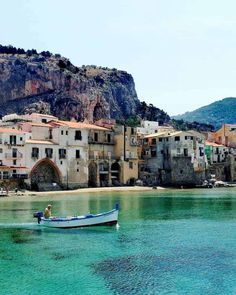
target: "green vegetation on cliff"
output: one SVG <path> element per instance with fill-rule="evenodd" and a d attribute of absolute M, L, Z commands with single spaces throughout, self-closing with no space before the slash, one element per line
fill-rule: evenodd
<path fill-rule="evenodd" d="M 208 105 L 200 108 L 192 112 L 188 112 L 181 115 L 175 116 L 173 116 L 173 118 L 179 120 L 181 119 L 185 121 L 192 122 L 201 122 L 201 123 L 213 125 L 216 129 L 218 128 L 223 124 L 236 124 L 236 98 L 234 97 L 228 97 Z"/>

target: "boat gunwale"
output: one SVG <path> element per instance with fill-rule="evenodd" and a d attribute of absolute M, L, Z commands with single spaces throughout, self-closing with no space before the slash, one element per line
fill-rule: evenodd
<path fill-rule="evenodd" d="M 92 219 L 105 216 L 110 215 L 114 213 L 119 211 L 119 209 L 111 209 L 113 210 L 109 210 L 111 211 L 95 214 L 89 214 L 81 216 L 67 217 L 62 218 L 64 217 L 56 218 L 58 217 L 46 218 L 42 217 L 41 221 L 49 223 L 52 222 L 70 222 L 77 221 L 81 220 Z"/>

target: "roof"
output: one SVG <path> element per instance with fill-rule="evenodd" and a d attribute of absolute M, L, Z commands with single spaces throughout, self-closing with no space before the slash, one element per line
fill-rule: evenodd
<path fill-rule="evenodd" d="M 34 116 L 43 117 L 54 118 L 58 118 L 56 116 L 45 114 L 37 113 L 33 112 L 35 113 L 31 113 L 30 116 L 33 115 Z"/>
<path fill-rule="evenodd" d="M 26 132 L 16 129 L 12 128 L 8 128 L 0 127 L 0 133 L 8 133 L 21 134 L 25 134 Z"/>
<path fill-rule="evenodd" d="M 181 134 L 185 134 L 189 136 L 195 136 L 193 137 L 200 136 L 201 134 L 201 133 L 193 131 L 176 131 L 172 132 L 168 131 L 162 131 L 164 132 L 159 132 L 151 134 L 144 136 L 144 138 L 162 137 L 170 137 L 177 136 Z M 204 137 L 204 135 L 201 136 Z"/>
<path fill-rule="evenodd" d="M 157 137 L 166 136 L 167 132 L 161 132 L 157 133 L 154 133 L 144 136 L 144 138 L 150 138 Z"/>
<path fill-rule="evenodd" d="M 214 142 L 206 141 L 205 144 L 206 145 L 217 147 L 226 147 L 222 144 L 218 144 Z"/>
<path fill-rule="evenodd" d="M 29 139 L 25 141 L 26 145 L 27 143 L 30 144 L 42 144 L 51 145 L 55 145 L 57 144 L 53 142 L 48 140 L 39 140 L 33 139 Z"/>
<path fill-rule="evenodd" d="M 30 124 L 31 126 L 44 127 L 53 127 L 49 124 L 43 123 L 31 122 L 27 124 Z"/>
<path fill-rule="evenodd" d="M 81 122 L 63 121 L 60 120 L 56 121 L 51 121 L 49 122 L 53 125 L 60 126 L 66 126 L 70 128 L 81 129 L 92 129 L 99 130 L 110 131 L 110 129 L 93 124 Z"/>

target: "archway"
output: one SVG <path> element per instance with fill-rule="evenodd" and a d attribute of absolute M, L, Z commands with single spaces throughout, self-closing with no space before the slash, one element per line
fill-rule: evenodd
<path fill-rule="evenodd" d="M 102 186 L 100 187 L 109 186 L 109 163 L 106 161 L 104 161 L 99 163 L 99 178 L 100 186 Z"/>
<path fill-rule="evenodd" d="M 118 186 L 116 185 L 120 185 L 120 164 L 118 162 L 114 162 L 111 166 L 111 172 L 112 184 Z"/>
<path fill-rule="evenodd" d="M 97 187 L 97 164 L 94 162 L 90 162 L 88 169 L 89 171 L 89 177 L 88 186 L 91 187 Z"/>
<path fill-rule="evenodd" d="M 57 185 L 61 183 L 61 174 L 57 166 L 51 160 L 47 159 L 42 159 L 33 167 L 30 174 L 31 184 L 31 188 L 37 190 L 47 190 L 47 187 L 51 185 Z"/>

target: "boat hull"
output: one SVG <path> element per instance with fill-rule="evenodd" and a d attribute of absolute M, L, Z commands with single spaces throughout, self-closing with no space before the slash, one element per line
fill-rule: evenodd
<path fill-rule="evenodd" d="M 70 217 L 62 218 L 48 218 L 50 219 L 41 218 L 39 224 L 47 227 L 58 228 L 75 228 L 92 226 L 113 225 L 117 224 L 118 218 L 118 214 L 119 210 L 114 209 L 114 210 L 108 212 L 97 214 L 96 215 L 90 214 L 83 216 Z"/>

